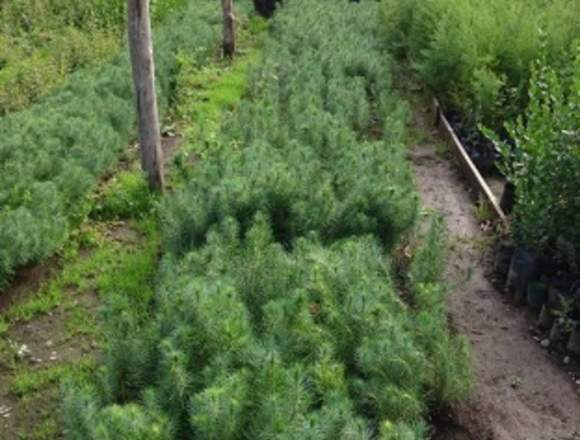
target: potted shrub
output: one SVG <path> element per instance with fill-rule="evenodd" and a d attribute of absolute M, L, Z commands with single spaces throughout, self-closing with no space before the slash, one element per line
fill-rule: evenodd
<path fill-rule="evenodd" d="M 498 167 L 514 186 L 515 205 L 513 211 L 513 236 L 520 248 L 516 249 L 508 278 L 508 286 L 514 288 L 520 295 L 529 282 L 539 275 L 537 256 L 542 254 L 545 262 L 557 257 L 560 242 L 574 243 L 567 252 L 578 255 L 580 238 L 580 110 L 580 44 L 577 49 L 578 54 L 570 63 L 570 72 L 557 71 L 549 66 L 544 58 L 536 62 L 532 70 L 529 92 L 529 102 L 526 114 L 520 117 L 513 123 L 506 124 L 506 131 L 511 141 L 502 141 L 498 135 L 486 133 L 495 142 L 502 154 L 502 160 Z"/>

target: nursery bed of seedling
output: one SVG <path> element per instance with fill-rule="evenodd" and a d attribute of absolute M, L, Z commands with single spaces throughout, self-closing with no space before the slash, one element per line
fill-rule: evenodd
<path fill-rule="evenodd" d="M 68 429 L 79 438 L 95 439 L 132 429 L 145 439 L 212 438 L 237 440 L 246 438 L 329 439 L 425 439 L 431 434 L 430 414 L 464 397 L 470 388 L 469 358 L 463 338 L 450 332 L 445 309 L 445 287 L 440 280 L 445 259 L 445 226 L 439 217 L 428 218 L 426 231 L 418 232 L 418 203 L 404 141 L 407 108 L 391 90 L 391 59 L 381 46 L 371 23 L 378 7 L 374 1 L 358 5 L 320 0 L 293 0 L 274 18 L 260 60 L 249 75 L 247 90 L 234 113 L 224 120 L 196 167 L 183 169 L 187 182 L 163 202 L 164 249 L 156 297 L 144 312 L 131 310 L 122 300 L 112 303 L 108 322 L 110 329 L 100 379 L 68 386 L 64 404 Z M 402 257 L 398 251 L 409 235 L 415 236 Z M 341 31 L 343 39 L 326 38 Z"/>

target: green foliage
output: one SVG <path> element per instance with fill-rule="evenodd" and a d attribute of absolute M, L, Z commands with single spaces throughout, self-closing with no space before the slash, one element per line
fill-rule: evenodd
<path fill-rule="evenodd" d="M 508 2 L 501 0 L 386 0 L 382 9 L 383 27 L 387 43 L 400 55 L 407 55 L 424 83 L 448 106 L 463 113 L 470 122 L 482 123 L 495 128 L 501 128 L 504 120 L 512 119 L 526 108 L 528 83 L 531 71 L 530 67 L 543 45 L 547 45 L 550 64 L 563 64 L 574 40 L 580 37 L 578 18 L 580 14 L 580 3 L 574 0 L 557 0 L 548 2 L 541 0 L 516 0 Z"/>
<path fill-rule="evenodd" d="M 516 204 L 514 210 L 514 234 L 518 242 L 541 253 L 558 254 L 557 241 L 574 244 L 579 242 L 578 226 L 580 222 L 578 133 L 580 122 L 578 118 L 579 70 L 578 54 L 580 2 L 572 0 L 515 0 L 507 2 L 500 0 L 385 0 L 382 12 L 386 41 L 397 54 L 407 56 L 421 79 L 444 103 L 447 108 L 460 113 L 466 125 L 474 129 L 479 126 L 486 126 L 498 135 L 488 134 L 503 151 L 503 172 L 516 187 Z M 485 215 L 484 207 L 480 207 L 478 214 Z"/>
<path fill-rule="evenodd" d="M 21 397 L 40 391 L 57 382 L 65 377 L 83 377 L 87 376 L 94 371 L 95 367 L 94 361 L 90 360 L 84 360 L 71 365 L 66 363 L 37 370 L 31 370 L 24 368 L 13 377 L 10 384 L 10 392 L 16 396 Z"/>
<path fill-rule="evenodd" d="M 124 19 L 122 0 L 109 1 L 97 0 L 86 1 L 40 0 L 6 0 L 0 9 L 0 59 L 4 60 L 0 73 L 0 115 L 24 109 L 63 84 L 68 74 L 81 68 L 99 65 L 115 56 L 120 48 L 122 27 Z"/>
<path fill-rule="evenodd" d="M 177 100 L 175 104 L 177 117 L 184 127 L 184 131 L 186 147 L 181 149 L 176 156 L 175 162 L 186 176 L 188 172 L 185 166 L 187 159 L 187 154 L 193 153 L 205 159 L 208 153 L 212 153 L 211 148 L 216 146 L 214 140 L 224 114 L 233 110 L 240 100 L 246 88 L 246 82 L 249 66 L 255 62 L 257 51 L 251 48 L 249 53 L 238 56 L 235 63 L 228 65 L 215 65 L 201 66 L 186 53 L 179 54 L 180 74 L 177 80 Z M 259 29 L 255 32 L 264 32 Z"/>
<path fill-rule="evenodd" d="M 91 215 L 103 219 L 120 219 L 135 218 L 145 215 L 152 209 L 153 195 L 150 191 L 143 174 L 139 169 L 134 169 L 121 172 L 108 181 L 103 190 L 99 195 L 92 211 Z"/>
<path fill-rule="evenodd" d="M 114 297 L 106 311 L 107 343 L 100 373 L 94 385 L 68 385 L 65 400 L 67 435 L 70 439 L 124 438 L 127 420 L 133 418 L 142 438 L 261 439 L 427 439 L 426 418 L 429 407 L 448 404 L 462 397 L 467 388 L 468 358 L 462 342 L 449 333 L 442 298 L 443 289 L 426 269 L 416 269 L 415 280 L 426 300 L 417 307 L 405 303 L 396 290 L 387 254 L 414 225 L 418 205 L 402 143 L 405 109 L 392 96 L 389 83 L 390 63 L 382 56 L 372 22 L 377 5 L 362 10 L 349 4 L 312 0 L 290 1 L 274 20 L 262 60 L 250 75 L 245 97 L 216 134 L 214 154 L 191 170 L 191 182 L 163 206 L 167 245 L 155 299 L 146 312 L 132 307 L 124 297 Z M 441 225 L 436 223 L 417 266 L 438 252 Z M 369 128 L 378 119 L 382 135 L 374 139 Z M 326 36 L 339 32 L 344 36 L 339 43 Z M 160 438 L 143 429 L 147 422 L 150 430 L 157 426 Z"/>
<path fill-rule="evenodd" d="M 540 252 L 558 252 L 558 248 L 570 248 L 569 243 L 575 251 L 568 251 L 566 258 L 570 262 L 575 259 L 572 254 L 580 258 L 580 232 L 578 228 L 580 219 L 580 44 L 569 58 L 569 64 L 566 70 L 560 71 L 548 66 L 545 59 L 537 61 L 533 66 L 529 94 L 529 103 L 526 113 L 515 122 L 507 125 L 507 130 L 515 145 L 505 144 L 492 135 L 504 156 L 503 171 L 516 186 L 516 204 L 514 210 L 514 232 L 517 240 Z"/>
<path fill-rule="evenodd" d="M 452 349 L 460 343 L 447 332 L 445 315 L 426 310 L 418 314 L 402 302 L 389 278 L 390 271 L 375 240 L 369 237 L 340 241 L 326 248 L 308 239 L 299 239 L 292 253 L 288 253 L 275 241 L 264 217 L 259 215 L 245 239 L 240 239 L 234 221 L 210 233 L 207 245 L 175 262 L 169 256 L 157 300 L 155 319 L 137 324 L 135 318 L 116 316 L 118 331 L 110 335 L 111 346 L 102 375 L 106 402 L 128 402 L 153 394 L 157 409 L 169 417 L 177 438 L 246 438 L 243 433 L 248 432 L 250 437 L 335 438 L 345 431 L 371 432 L 371 425 L 363 419 L 394 421 L 400 432 L 415 432 L 411 426 L 420 426 L 428 405 L 440 405 L 462 397 L 455 387 L 466 382 L 466 371 L 452 365 L 465 366 L 464 353 Z"/>
<path fill-rule="evenodd" d="M 69 74 L 83 68 L 99 66 L 115 57 L 123 46 L 126 23 L 126 0 L 5 0 L 0 9 L 0 116 L 26 108 L 60 87 L 64 84 Z M 151 13 L 154 24 L 166 20 L 172 12 L 182 8 L 185 4 L 185 0 L 153 0 L 151 4 Z"/>
<path fill-rule="evenodd" d="M 418 323 L 417 328 L 417 338 L 423 349 L 429 354 L 431 361 L 430 367 L 434 380 L 431 391 L 431 398 L 439 402 L 452 402 L 460 399 L 468 394 L 472 386 L 470 372 L 470 356 L 467 340 L 462 337 L 451 335 L 447 328 L 447 315 L 445 307 L 447 291 L 442 283 L 446 268 L 447 242 L 447 231 L 442 216 L 432 216 L 430 227 L 425 236 L 416 250 L 408 272 L 408 282 L 412 295 L 412 302 L 415 308 L 415 318 Z"/>
<path fill-rule="evenodd" d="M 85 195 L 94 188 L 99 178 L 115 165 L 134 133 L 134 110 L 130 68 L 127 56 L 122 55 L 99 69 L 76 72 L 60 91 L 25 111 L 12 114 L 0 119 L 0 252 L 0 284 L 4 283 L 14 268 L 53 253 L 64 241 L 71 227 L 88 212 Z M 178 17 L 174 17 L 158 30 L 155 42 L 160 109 L 165 112 L 174 97 L 174 83 L 180 69 L 175 54 L 181 50 L 190 51 L 199 62 L 210 57 L 219 43 L 219 10 L 208 0 L 202 4 L 191 5 Z M 117 215 L 126 214 L 129 207 L 120 206 L 126 201 L 110 200 L 114 206 L 107 206 Z M 141 208 L 145 197 L 135 181 L 135 187 L 130 197 L 137 197 Z"/>
<path fill-rule="evenodd" d="M 261 210 L 271 218 L 276 238 L 288 247 L 298 237 L 317 231 L 325 242 L 354 235 L 375 234 L 388 249 L 411 227 L 417 214 L 417 202 L 402 143 L 405 107 L 390 96 L 390 63 L 380 50 L 372 31 L 363 22 L 373 19 L 353 8 L 347 8 L 344 13 L 331 15 L 324 26 L 312 25 L 313 15 L 302 17 L 284 15 L 276 22 L 264 51 L 264 59 L 250 75 L 247 96 L 233 118 L 229 118 L 220 135 L 211 140 L 214 154 L 191 172 L 191 181 L 164 209 L 171 252 L 178 253 L 202 245 L 211 226 L 233 216 L 240 225 L 240 234 L 245 234 L 257 211 Z M 341 40 L 327 39 L 324 33 L 353 28 Z M 374 120 L 382 134 L 377 141 L 369 138 Z"/>
<path fill-rule="evenodd" d="M 433 284 L 440 282 L 444 274 L 446 259 L 446 231 L 444 222 L 442 217 L 438 215 L 434 215 L 431 219 L 430 227 L 423 241 L 415 252 L 409 271 L 408 276 L 410 285 L 414 290 L 418 290 L 422 284 L 432 283 Z"/>
<path fill-rule="evenodd" d="M 134 404 L 121 406 L 113 405 L 102 411 L 98 412 L 90 397 L 92 389 L 85 385 L 75 396 L 68 394 L 65 400 L 65 421 L 68 428 L 65 433 L 69 439 L 80 440 L 92 438 L 103 440 L 132 440 L 136 438 L 146 440 L 168 440 L 172 438 L 171 427 L 166 417 L 162 416 L 153 408 L 146 408 Z M 66 390 L 67 385 L 70 385 L 70 381 L 62 387 Z"/>

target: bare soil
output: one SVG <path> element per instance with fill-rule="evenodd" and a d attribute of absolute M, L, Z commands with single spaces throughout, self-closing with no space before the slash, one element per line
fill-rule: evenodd
<path fill-rule="evenodd" d="M 550 357 L 532 337 L 529 329 L 531 321 L 524 310 L 512 307 L 508 299 L 494 288 L 486 275 L 489 234 L 483 231 L 473 209 L 473 198 L 453 163 L 441 155 L 441 141 L 428 122 L 431 120 L 428 105 L 419 105 L 415 112 L 412 130 L 420 134 L 418 143 L 409 153 L 415 169 L 416 181 L 424 207 L 439 211 L 446 217 L 452 246 L 447 276 L 453 292 L 449 300 L 450 321 L 456 330 L 471 341 L 475 386 L 470 400 L 453 409 L 455 421 L 466 429 L 474 440 L 549 440 L 580 439 L 580 397 L 575 382 Z"/>
<path fill-rule="evenodd" d="M 13 304 L 24 299 L 23 296 L 32 293 L 58 270 L 59 257 L 49 257 L 40 264 L 36 262 L 24 267 L 17 269 L 15 274 L 9 285 L 0 290 L 0 312 L 7 309 Z"/>
<path fill-rule="evenodd" d="M 96 342 L 86 335 L 70 331 L 67 325 L 71 315 L 77 307 L 91 314 L 96 314 L 99 306 L 96 293 L 92 289 L 85 292 L 67 292 L 75 297 L 74 308 L 70 309 L 59 307 L 45 315 L 38 316 L 28 322 L 16 323 L 3 338 L 11 342 L 17 347 L 26 346 L 30 354 L 25 359 L 17 361 L 16 366 L 9 365 L 8 359 L 0 359 L 0 407 L 3 413 L 0 419 L 0 439 L 33 438 L 28 436 L 37 427 L 48 419 L 54 419 L 58 412 L 59 384 L 47 384 L 46 389 L 23 396 L 15 395 L 10 388 L 13 377 L 20 371 L 36 372 L 93 356 L 97 347 Z M 43 439 L 54 438 L 47 434 Z"/>

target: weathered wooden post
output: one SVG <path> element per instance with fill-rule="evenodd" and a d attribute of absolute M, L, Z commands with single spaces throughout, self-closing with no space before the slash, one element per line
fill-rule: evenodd
<path fill-rule="evenodd" d="M 223 20 L 223 52 L 225 57 L 231 58 L 234 56 L 236 48 L 235 41 L 235 17 L 233 9 L 233 0 L 222 0 Z"/>
<path fill-rule="evenodd" d="M 139 127 L 140 153 L 142 167 L 147 175 L 149 186 L 153 191 L 162 191 L 164 186 L 163 163 L 160 132 L 155 83 L 155 73 L 151 31 L 149 0 L 128 0 L 128 34 Z"/>

